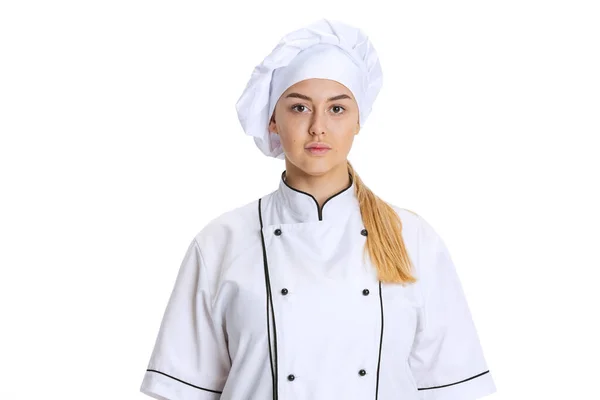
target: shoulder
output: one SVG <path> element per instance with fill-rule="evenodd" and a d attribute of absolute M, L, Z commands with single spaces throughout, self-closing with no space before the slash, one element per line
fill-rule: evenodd
<path fill-rule="evenodd" d="M 402 230 L 411 258 L 415 263 L 415 274 L 418 280 L 435 284 L 441 279 L 451 279 L 449 273 L 455 269 L 449 252 L 444 241 L 430 221 L 421 215 L 406 209 L 398 209 L 399 214 L 404 217 Z"/>
<path fill-rule="evenodd" d="M 394 204 L 388 202 L 388 204 L 396 213 L 399 217 L 401 221 L 403 234 L 415 233 L 418 232 L 421 221 L 421 216 L 415 212 L 406 208 L 398 206 Z"/>
<path fill-rule="evenodd" d="M 403 231 L 406 230 L 413 232 L 418 235 L 420 240 L 429 242 L 432 241 L 437 241 L 439 238 L 438 234 L 429 221 L 420 214 L 406 208 L 403 208 L 393 204 L 389 204 L 399 216 L 402 222 L 403 227 Z"/>
<path fill-rule="evenodd" d="M 222 265 L 235 258 L 247 250 L 260 243 L 260 223 L 258 209 L 259 198 L 218 215 L 211 220 L 197 232 L 194 239 L 200 249 L 207 264 L 214 267 Z M 272 194 L 272 192 L 262 197 L 263 201 L 269 198 Z"/>
<path fill-rule="evenodd" d="M 202 250 L 209 250 L 229 244 L 239 244 L 244 243 L 242 239 L 254 232 L 259 225 L 258 206 L 258 199 L 252 201 L 218 215 L 212 219 L 196 233 L 195 239 Z"/>
<path fill-rule="evenodd" d="M 402 235 L 411 255 L 418 265 L 426 263 L 430 258 L 438 256 L 440 252 L 447 251 L 444 242 L 429 220 L 422 215 L 406 208 L 391 204 L 390 205 L 399 216 L 402 224 Z"/>

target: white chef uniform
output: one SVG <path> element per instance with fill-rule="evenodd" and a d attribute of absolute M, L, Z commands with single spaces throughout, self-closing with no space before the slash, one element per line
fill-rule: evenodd
<path fill-rule="evenodd" d="M 423 218 L 405 209 L 393 206 L 403 223 L 402 236 L 415 269 L 417 283 L 405 286 L 380 282 L 364 248 L 368 235 L 363 225 L 353 183 L 346 189 L 330 197 L 321 208 L 311 195 L 288 186 L 283 171 L 278 189 L 260 199 L 223 214 L 211 221 L 192 240 L 180 268 L 140 390 L 157 399 L 182 400 L 335 400 L 474 400 L 496 391 L 457 273 L 444 242 Z"/>

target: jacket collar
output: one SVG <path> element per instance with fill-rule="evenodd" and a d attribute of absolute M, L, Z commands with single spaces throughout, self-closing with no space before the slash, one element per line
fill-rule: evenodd
<path fill-rule="evenodd" d="M 281 175 L 278 191 L 278 197 L 282 202 L 283 207 L 288 209 L 294 216 L 298 222 L 310 222 L 324 220 L 334 220 L 342 218 L 347 218 L 354 211 L 360 211 L 358 200 L 355 194 L 355 186 L 350 174 L 350 185 L 346 188 L 330 196 L 323 204 L 322 209 L 320 208 L 316 199 L 310 194 L 294 188 L 288 184 L 285 180 L 286 171 L 284 170 Z"/>

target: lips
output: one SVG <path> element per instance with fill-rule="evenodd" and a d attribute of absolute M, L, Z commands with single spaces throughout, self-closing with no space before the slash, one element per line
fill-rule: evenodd
<path fill-rule="evenodd" d="M 311 148 L 307 148 L 306 151 L 310 154 L 316 156 L 323 156 L 327 154 L 328 154 L 331 149 L 330 148 L 322 147 L 313 147 Z"/>
<path fill-rule="evenodd" d="M 331 149 L 331 147 L 327 145 L 323 144 L 308 144 L 310 145 L 306 146 L 306 149 L 311 150 L 326 150 Z"/>

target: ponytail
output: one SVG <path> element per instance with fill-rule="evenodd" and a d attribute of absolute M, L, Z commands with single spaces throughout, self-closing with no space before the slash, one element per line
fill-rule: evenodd
<path fill-rule="evenodd" d="M 363 223 L 368 233 L 365 249 L 369 254 L 371 261 L 377 270 L 378 277 L 381 282 L 394 283 L 413 283 L 417 280 L 412 274 L 413 266 L 402 237 L 402 222 L 396 211 L 387 203 L 375 195 L 362 181 L 348 160 L 348 170 L 353 180 L 355 187 L 355 193 L 358 199 Z"/>

